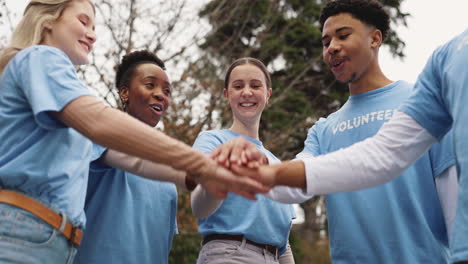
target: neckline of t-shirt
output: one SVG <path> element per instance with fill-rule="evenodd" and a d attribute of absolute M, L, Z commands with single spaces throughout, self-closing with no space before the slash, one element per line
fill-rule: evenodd
<path fill-rule="evenodd" d="M 231 130 L 229 129 L 225 129 L 225 131 L 227 131 L 232 134 L 236 136 L 237 138 L 237 136 L 241 136 L 258 146 L 261 147 L 263 147 L 263 145 L 261 141 L 250 137 L 239 133 Z"/>
<path fill-rule="evenodd" d="M 354 95 L 351 95 L 348 100 L 350 102 L 359 100 L 368 99 L 369 97 L 373 97 L 379 94 L 387 92 L 397 86 L 401 84 L 404 81 L 399 80 L 392 83 L 382 87 L 366 92 Z"/>

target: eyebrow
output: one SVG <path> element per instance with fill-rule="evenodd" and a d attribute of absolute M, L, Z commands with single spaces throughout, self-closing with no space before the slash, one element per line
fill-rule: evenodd
<path fill-rule="evenodd" d="M 352 30 L 352 27 L 346 26 L 342 26 L 344 27 L 341 27 L 335 30 L 335 33 L 338 33 L 344 30 Z M 325 39 L 331 37 L 328 35 L 326 35 L 322 37 L 322 42 Z"/>
<path fill-rule="evenodd" d="M 160 80 L 156 77 L 151 75 L 147 75 L 149 76 L 143 76 L 145 77 L 141 78 L 141 80 L 148 79 Z M 170 82 L 164 81 L 163 80 L 164 84 L 165 84 L 169 86 L 171 86 Z"/>

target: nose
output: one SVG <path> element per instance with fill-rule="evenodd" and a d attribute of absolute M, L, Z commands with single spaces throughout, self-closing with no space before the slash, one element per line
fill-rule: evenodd
<path fill-rule="evenodd" d="M 96 40 L 97 36 L 96 38 L 96 34 L 94 30 L 88 30 L 86 36 L 87 39 L 90 44 L 94 44 Z"/>
<path fill-rule="evenodd" d="M 247 97 L 247 96 L 251 96 L 253 94 L 252 91 L 251 87 L 247 85 L 243 90 L 242 88 L 242 96 Z"/>
<path fill-rule="evenodd" d="M 329 44 L 329 45 L 327 49 L 327 53 L 331 54 L 329 55 L 334 55 L 338 53 L 339 52 L 341 48 L 340 44 L 336 41 L 332 39 Z"/>
<path fill-rule="evenodd" d="M 159 102 L 167 103 L 166 102 L 168 101 L 168 97 L 166 96 L 162 90 L 163 89 L 153 89 L 153 95 L 152 93 L 153 98 L 157 100 Z"/>

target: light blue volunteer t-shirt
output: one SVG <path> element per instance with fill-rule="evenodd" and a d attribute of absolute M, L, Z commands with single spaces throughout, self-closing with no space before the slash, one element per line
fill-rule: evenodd
<path fill-rule="evenodd" d="M 254 242 L 276 246 L 279 250 L 281 254 L 285 252 L 292 221 L 295 217 L 293 206 L 273 201 L 262 195 L 257 195 L 257 201 L 252 201 L 235 194 L 229 193 L 227 197 L 219 208 L 210 216 L 204 219 L 199 219 L 199 233 L 204 236 L 211 234 L 224 234 L 243 235 L 248 239 Z M 272 160 L 280 161 L 273 154 L 264 148 L 261 141 L 248 137 L 227 129 L 221 130 L 214 130 L 202 132 L 197 138 L 192 148 L 202 151 L 205 155 L 210 153 L 218 146 L 228 141 L 237 137 L 242 136 L 254 144 Z"/>
<path fill-rule="evenodd" d="M 459 189 L 457 209 L 450 245 L 453 262 L 468 260 L 468 106 L 468 29 L 438 49 L 433 53 L 419 77 L 415 85 L 415 91 L 407 101 L 402 105 L 401 110 L 412 117 L 435 137 L 439 139 L 453 126 L 453 137 L 459 177 Z"/>
<path fill-rule="evenodd" d="M 49 112 L 62 110 L 71 101 L 81 96 L 92 94 L 78 78 L 74 67 L 66 54 L 59 49 L 47 46 L 32 46 L 17 53 L 15 57 L 10 61 L 0 78 L 0 188 L 18 190 L 51 204 L 79 223 L 84 224 L 85 220 L 83 209 L 90 161 L 97 157 L 93 152 L 92 142 L 73 129 L 66 126 L 54 118 Z"/>
<path fill-rule="evenodd" d="M 88 219 L 82 243 L 74 263 L 87 264 L 99 264 L 103 263 L 122 264 L 133 263 L 137 264 L 168 263 L 168 258 L 172 243 L 173 237 L 177 232 L 176 216 L 177 208 L 177 191 L 174 183 L 153 181 L 116 169 L 107 166 L 99 161 L 91 162 L 88 190 L 86 197 L 85 211 Z"/>
<path fill-rule="evenodd" d="M 455 163 L 451 147 L 451 142 L 447 141 L 442 145 L 436 145 L 403 174 L 387 184 L 359 191 L 326 195 L 326 200 L 331 256 L 333 264 L 369 263 L 394 264 L 432 263 L 436 264 L 447 263 L 449 257 L 447 236 L 444 219 L 434 180 L 439 174 Z M 315 156 L 335 151 L 375 135 L 382 125 L 391 118 L 399 106 L 409 95 L 413 85 L 402 81 L 398 81 L 384 87 L 371 91 L 351 96 L 341 109 L 326 118 L 322 118 L 309 130 L 303 153 L 308 153 Z M 350 173 L 343 170 L 343 174 Z"/>

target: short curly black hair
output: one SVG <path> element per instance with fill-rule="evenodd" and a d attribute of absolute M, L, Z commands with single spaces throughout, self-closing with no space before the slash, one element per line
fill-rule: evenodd
<path fill-rule="evenodd" d="M 149 63 L 154 64 L 160 67 L 164 70 L 166 70 L 164 62 L 153 53 L 147 50 L 138 50 L 140 51 L 135 51 L 123 56 L 121 63 L 117 66 L 117 70 L 115 82 L 116 86 L 119 91 L 123 87 L 128 87 L 130 83 L 131 78 L 133 75 L 138 65 Z"/>
<path fill-rule="evenodd" d="M 373 26 L 381 31 L 383 40 L 385 40 L 388 35 L 390 28 L 390 19 L 388 13 L 384 10 L 383 6 L 379 1 L 375 0 L 335 0 L 328 2 L 322 10 L 319 20 L 320 24 L 320 30 L 323 31 L 324 23 L 329 17 L 337 15 L 343 13 L 349 13 L 355 18 L 369 25 Z"/>

